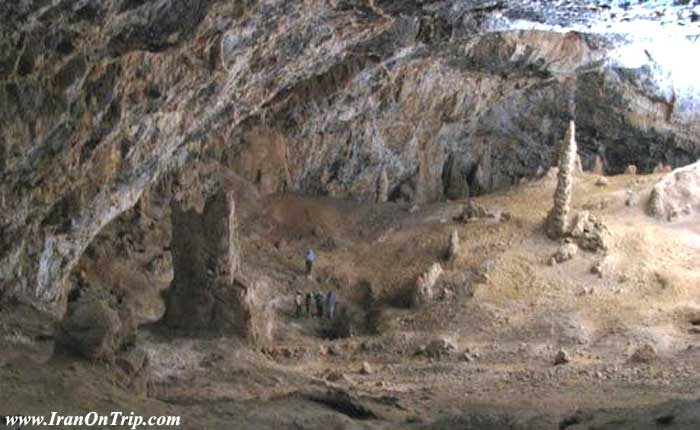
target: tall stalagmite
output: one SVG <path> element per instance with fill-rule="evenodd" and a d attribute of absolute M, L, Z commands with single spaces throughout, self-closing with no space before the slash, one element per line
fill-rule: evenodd
<path fill-rule="evenodd" d="M 554 204 L 547 218 L 545 227 L 547 236 L 553 239 L 557 239 L 565 235 L 568 231 L 568 214 L 570 209 L 570 205 L 577 148 L 575 137 L 575 123 L 571 121 L 566 135 L 561 144 L 559 156 L 559 164 L 558 181 L 554 196 Z"/>

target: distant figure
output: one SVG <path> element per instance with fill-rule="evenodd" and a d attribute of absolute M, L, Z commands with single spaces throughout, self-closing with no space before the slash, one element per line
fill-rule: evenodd
<path fill-rule="evenodd" d="M 306 254 L 305 252 L 306 272 L 306 276 L 310 278 L 312 274 L 312 268 L 316 257 L 314 251 L 311 249 L 307 249 Z"/>
<path fill-rule="evenodd" d="M 302 312 L 302 295 L 301 291 L 296 291 L 295 298 L 296 312 L 296 316 L 297 318 L 301 318 Z"/>
<path fill-rule="evenodd" d="M 319 318 L 323 318 L 323 311 L 324 297 L 322 293 L 318 292 L 316 292 L 314 298 L 315 298 L 315 302 L 317 309 L 317 314 Z"/>
<path fill-rule="evenodd" d="M 311 292 L 308 292 L 306 295 L 306 314 L 309 318 L 311 315 L 311 303 L 313 298 Z"/>
<path fill-rule="evenodd" d="M 334 291 L 330 291 L 327 293 L 326 300 L 326 304 L 327 316 L 330 320 L 334 319 L 335 314 L 336 302 L 337 301 L 336 294 Z"/>

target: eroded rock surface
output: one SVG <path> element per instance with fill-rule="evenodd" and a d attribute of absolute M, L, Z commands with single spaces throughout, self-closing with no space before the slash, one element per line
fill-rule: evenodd
<path fill-rule="evenodd" d="M 671 221 L 698 214 L 700 211 L 700 161 L 693 164 L 677 169 L 667 175 L 653 188 L 649 202 L 648 210 L 651 215 L 662 220 Z"/>
<path fill-rule="evenodd" d="M 600 155 L 609 174 L 635 163 L 643 173 L 659 162 L 678 166 L 698 157 L 697 96 L 658 79 L 665 66 L 652 50 L 641 64 L 629 65 L 610 55 L 622 47 L 644 52 L 623 38 L 583 32 L 559 33 L 546 30 L 547 26 L 619 21 L 628 15 L 655 17 L 651 11 L 624 9 L 618 14 L 576 2 L 555 11 L 542 2 L 475 3 L 357 2 L 243 2 L 162 0 L 157 2 L 93 1 L 79 2 L 9 1 L 1 5 L 0 110 L 2 153 L 0 160 L 0 284 L 8 294 L 60 315 L 65 311 L 69 275 L 91 242 L 105 226 L 130 209 L 171 172 L 209 161 L 231 168 L 265 194 L 288 191 L 374 199 L 376 177 L 385 168 L 390 198 L 409 200 L 412 204 L 482 193 L 506 186 L 553 164 L 555 145 L 567 125 L 561 115 L 572 89 L 563 77 L 577 76 L 574 94 L 582 162 L 586 168 Z M 689 13 L 676 19 L 691 22 Z"/>

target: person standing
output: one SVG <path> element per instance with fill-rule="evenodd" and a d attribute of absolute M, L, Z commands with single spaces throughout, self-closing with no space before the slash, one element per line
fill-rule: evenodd
<path fill-rule="evenodd" d="M 317 309 L 317 315 L 320 319 L 324 316 L 323 315 L 324 295 L 320 292 L 316 292 L 315 295 L 315 302 Z"/>
<path fill-rule="evenodd" d="M 331 290 L 327 293 L 326 300 L 326 305 L 327 317 L 332 320 L 333 318 L 334 320 L 337 297 L 335 292 Z"/>
<path fill-rule="evenodd" d="M 311 278 L 313 266 L 316 256 L 313 250 L 308 248 L 305 254 L 306 272 L 306 277 Z"/>
<path fill-rule="evenodd" d="M 311 292 L 307 292 L 306 297 L 306 304 L 305 302 L 306 308 L 306 313 L 307 317 L 311 317 L 311 305 L 313 297 Z"/>
<path fill-rule="evenodd" d="M 302 292 L 297 290 L 295 296 L 296 314 L 296 318 L 301 318 L 302 314 Z"/>

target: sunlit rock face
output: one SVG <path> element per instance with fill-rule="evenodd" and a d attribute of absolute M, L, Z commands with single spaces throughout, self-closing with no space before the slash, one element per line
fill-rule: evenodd
<path fill-rule="evenodd" d="M 661 162 L 681 166 L 700 155 L 697 82 L 663 50 L 621 26 L 626 18 L 647 18 L 663 32 L 683 27 L 680 55 L 697 46 L 697 5 L 688 4 L 661 9 L 644 6 L 623 9 L 617 2 L 591 7 L 585 2 L 570 2 L 567 8 L 554 8 L 546 2 L 447 1 L 443 2 L 277 1 L 28 1 L 0 4 L 0 287 L 5 298 L 17 297 L 60 315 L 64 308 L 69 275 L 97 234 L 118 216 L 137 217 L 150 199 L 132 210 L 145 192 L 166 202 L 176 194 L 154 192 L 156 184 L 174 183 L 180 172 L 214 163 L 237 173 L 265 194 L 290 191 L 372 200 L 380 172 L 387 172 L 390 199 L 420 203 L 444 199 L 448 190 L 458 189 L 462 195 L 483 193 L 512 184 L 552 166 L 556 146 L 575 107 L 577 138 L 584 166 L 600 155 L 608 172 L 615 173 L 634 163 L 642 172 Z M 152 253 L 167 262 L 166 248 Z M 167 215 L 150 216 L 146 219 L 170 219 Z"/>
<path fill-rule="evenodd" d="M 696 163 L 677 169 L 667 175 L 660 181 L 656 185 L 652 191 L 649 202 L 648 210 L 651 215 L 659 219 L 669 221 L 673 221 L 696 216 L 700 210 L 700 161 Z"/>

